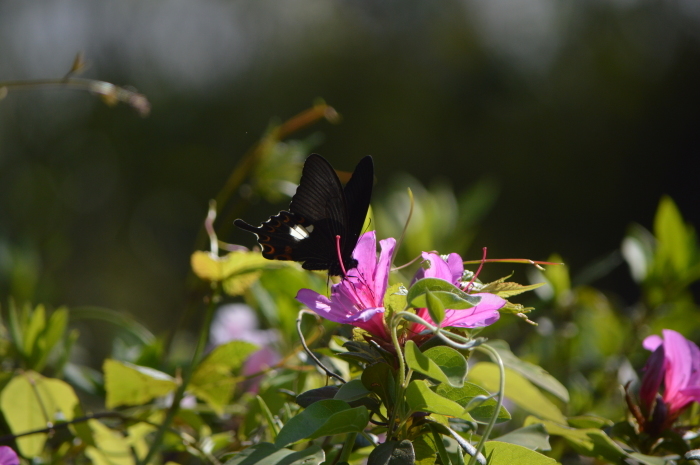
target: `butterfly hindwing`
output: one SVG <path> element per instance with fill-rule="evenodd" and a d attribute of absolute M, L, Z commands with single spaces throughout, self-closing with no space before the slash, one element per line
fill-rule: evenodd
<path fill-rule="evenodd" d="M 328 270 L 331 275 L 343 275 L 338 256 L 335 236 L 341 236 L 340 251 L 346 269 L 356 267 L 356 262 L 352 257 L 352 253 L 357 243 L 369 206 L 373 180 L 373 166 L 371 157 L 366 157 L 358 164 L 352 177 L 344 189 L 331 165 L 320 155 L 313 154 L 306 159 L 299 185 L 287 211 L 283 211 L 271 217 L 259 227 L 255 227 L 239 219 L 235 220 L 234 225 L 257 235 L 265 258 L 276 260 L 290 260 L 303 262 L 303 268 L 310 270 Z"/>

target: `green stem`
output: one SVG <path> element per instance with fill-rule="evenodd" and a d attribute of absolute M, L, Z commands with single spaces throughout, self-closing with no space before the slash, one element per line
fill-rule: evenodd
<path fill-rule="evenodd" d="M 200 330 L 199 339 L 190 364 L 184 369 L 182 381 L 175 393 L 171 405 L 166 414 L 165 418 L 157 431 L 147 455 L 144 460 L 138 462 L 142 465 L 149 464 L 161 447 L 164 437 L 179 409 L 180 403 L 184 396 L 184 394 L 206 345 L 208 338 L 209 329 L 217 300 L 216 296 L 212 296 L 207 307 L 203 324 Z"/>
<path fill-rule="evenodd" d="M 349 461 L 349 457 L 351 453 L 358 433 L 354 432 L 352 433 L 348 433 L 342 449 L 340 454 L 336 463 L 341 463 Z"/>
<path fill-rule="evenodd" d="M 478 348 L 483 351 L 489 353 L 497 362 L 499 369 L 500 378 L 499 381 L 499 390 L 497 396 L 497 402 L 495 410 L 486 428 L 476 449 L 476 453 L 471 458 L 468 465 L 475 465 L 478 456 L 481 452 L 485 443 L 489 436 L 494 426 L 500 412 L 502 406 L 505 388 L 505 370 L 502 359 L 496 350 L 487 344 L 481 344 Z"/>
<path fill-rule="evenodd" d="M 387 439 L 393 437 L 397 413 L 403 396 L 404 386 L 406 378 L 404 358 L 398 339 L 397 329 L 401 316 L 395 315 L 391 322 L 391 332 L 392 342 L 394 346 L 399 365 L 398 376 L 399 378 L 396 387 L 396 397 L 388 425 Z"/>

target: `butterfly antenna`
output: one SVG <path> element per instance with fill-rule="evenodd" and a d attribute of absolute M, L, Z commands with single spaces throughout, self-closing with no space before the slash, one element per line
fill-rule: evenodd
<path fill-rule="evenodd" d="M 479 267 L 476 272 L 472 277 L 472 278 L 465 288 L 465 292 L 467 292 L 468 293 L 473 283 L 477 277 L 480 273 L 486 260 L 487 252 L 487 247 L 485 247 L 481 250 L 483 250 L 482 258 Z"/>

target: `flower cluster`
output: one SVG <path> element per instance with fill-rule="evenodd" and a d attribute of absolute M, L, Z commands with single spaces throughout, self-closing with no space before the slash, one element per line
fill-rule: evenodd
<path fill-rule="evenodd" d="M 390 238 L 380 241 L 380 254 L 377 258 L 375 232 L 371 231 L 362 235 L 353 253 L 353 257 L 358 263 L 357 267 L 348 271 L 347 276 L 340 283 L 332 285 L 330 298 L 309 289 L 301 289 L 297 295 L 297 299 L 318 314 L 329 320 L 358 327 L 378 338 L 388 341 L 389 337 L 383 315 L 385 311 L 383 300 L 387 289 L 392 256 L 396 241 Z M 487 326 L 497 321 L 500 315 L 498 310 L 506 304 L 505 300 L 493 294 L 480 293 L 481 303 L 467 310 L 447 310 L 442 326 L 451 327 L 473 328 Z M 446 260 L 436 254 L 424 252 L 422 256 L 428 266 L 419 270 L 414 278 L 413 282 L 423 278 L 439 278 L 459 287 L 464 271 L 462 260 L 458 254 L 450 254 Z M 417 309 L 417 315 L 429 323 L 435 325 L 425 308 Z M 416 335 L 427 328 L 424 325 L 413 323 L 409 332 Z"/>

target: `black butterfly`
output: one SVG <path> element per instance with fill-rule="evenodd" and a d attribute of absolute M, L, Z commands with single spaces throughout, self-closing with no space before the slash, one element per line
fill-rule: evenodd
<path fill-rule="evenodd" d="M 271 260 L 289 260 L 303 262 L 302 268 L 309 270 L 328 270 L 330 275 L 343 276 L 336 245 L 336 236 L 340 236 L 340 252 L 344 268 L 348 270 L 357 266 L 357 261 L 351 256 L 361 233 L 368 210 L 373 186 L 374 168 L 371 156 L 366 156 L 358 163 L 352 176 L 344 188 L 330 163 L 318 154 L 311 154 L 305 162 L 299 185 L 287 211 L 281 211 L 256 228 L 240 219 L 233 221 L 237 227 L 256 234 L 264 257 Z"/>

